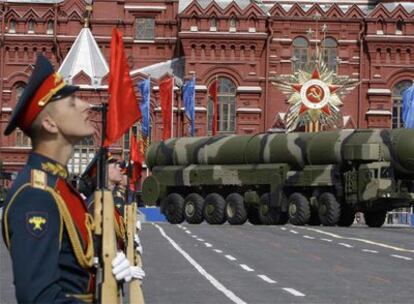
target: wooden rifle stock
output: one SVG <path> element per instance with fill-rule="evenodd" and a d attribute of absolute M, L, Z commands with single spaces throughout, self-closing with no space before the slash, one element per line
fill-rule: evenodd
<path fill-rule="evenodd" d="M 135 251 L 134 240 L 134 236 L 136 227 L 137 217 L 137 203 L 125 204 L 126 225 L 127 237 L 127 257 L 131 264 L 132 265 L 142 267 L 142 262 L 141 257 L 139 253 Z M 141 286 L 141 282 L 138 280 L 132 280 L 129 285 L 128 304 L 145 304 L 143 293 Z"/>
<path fill-rule="evenodd" d="M 114 205 L 112 193 L 108 190 L 96 190 L 94 196 L 94 207 L 95 233 L 96 239 L 99 239 L 100 246 L 98 271 L 96 281 L 96 302 L 104 304 L 109 303 L 120 304 L 120 299 L 117 282 L 112 272 L 112 261 L 116 256 L 117 250 L 114 223 Z"/>

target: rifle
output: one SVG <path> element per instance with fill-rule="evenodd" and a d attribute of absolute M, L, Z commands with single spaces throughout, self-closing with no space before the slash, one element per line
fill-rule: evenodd
<path fill-rule="evenodd" d="M 129 188 L 131 169 L 131 162 L 129 162 L 127 178 L 127 183 L 125 191 L 125 208 L 126 226 L 127 240 L 126 255 L 131 264 L 132 265 L 142 267 L 142 261 L 141 257 L 139 253 L 135 251 L 134 240 L 134 236 L 136 227 L 137 217 L 137 203 L 134 201 L 129 203 Z M 140 281 L 138 280 L 133 280 L 129 283 L 128 304 L 143 304 L 145 303 Z"/>
<path fill-rule="evenodd" d="M 112 192 L 108 190 L 106 176 L 107 149 L 103 147 L 104 140 L 104 136 L 106 128 L 107 104 L 103 103 L 101 107 L 102 119 L 102 144 L 99 153 L 97 172 L 97 189 L 94 193 L 94 225 L 95 223 L 94 237 L 96 248 L 95 266 L 97 270 L 95 282 L 95 303 L 120 303 L 120 295 L 117 282 L 112 273 L 112 261 L 115 257 L 117 252 L 116 240 L 114 222 L 114 205 Z"/>

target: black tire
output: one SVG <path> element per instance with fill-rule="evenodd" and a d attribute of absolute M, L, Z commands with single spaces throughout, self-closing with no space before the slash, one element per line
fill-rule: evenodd
<path fill-rule="evenodd" d="M 327 226 L 333 226 L 337 224 L 340 218 L 341 212 L 340 205 L 336 198 L 333 194 L 329 192 L 325 192 L 320 195 L 318 199 L 318 211 L 320 220 L 322 225 Z"/>
<path fill-rule="evenodd" d="M 191 193 L 185 198 L 185 202 L 184 213 L 186 221 L 191 224 L 199 224 L 204 221 L 203 214 L 204 198 L 200 195 L 197 193 Z"/>
<path fill-rule="evenodd" d="M 259 217 L 259 208 L 255 206 L 250 206 L 248 209 L 248 213 L 247 217 L 249 222 L 253 225 L 261 225 L 262 223 Z"/>
<path fill-rule="evenodd" d="M 237 193 L 233 193 L 229 195 L 228 195 L 226 199 L 226 203 L 225 214 L 228 222 L 232 225 L 241 225 L 245 223 L 247 219 L 247 212 L 244 205 L 244 197 L 241 195 Z"/>
<path fill-rule="evenodd" d="M 293 193 L 289 198 L 289 220 L 291 224 L 296 225 L 303 225 L 307 224 L 310 218 L 311 213 L 310 210 L 310 205 L 308 200 L 305 196 L 300 193 Z"/>
<path fill-rule="evenodd" d="M 261 200 L 261 204 L 258 211 L 258 215 L 260 220 L 262 224 L 267 225 L 276 225 L 280 224 L 281 219 L 281 215 L 280 208 L 276 208 L 271 206 L 270 197 L 270 193 L 266 193 L 261 196 L 260 202 Z"/>
<path fill-rule="evenodd" d="M 206 221 L 210 224 L 223 224 L 226 220 L 225 213 L 225 209 L 226 203 L 224 199 L 220 194 L 216 193 L 211 193 L 206 196 L 204 202 L 203 214 Z"/>
<path fill-rule="evenodd" d="M 184 200 L 182 196 L 177 193 L 171 193 L 161 201 L 161 208 L 168 222 L 172 224 L 178 224 L 182 223 L 185 219 L 184 212 Z"/>
<path fill-rule="evenodd" d="M 354 222 L 355 218 L 355 214 L 356 214 L 355 210 L 350 207 L 346 205 L 341 205 L 341 213 L 340 218 L 337 224 L 338 226 L 345 227 L 350 227 Z"/>
<path fill-rule="evenodd" d="M 384 223 L 386 218 L 386 211 L 378 211 L 376 212 L 364 212 L 365 223 L 370 227 L 377 228 L 381 227 Z"/>

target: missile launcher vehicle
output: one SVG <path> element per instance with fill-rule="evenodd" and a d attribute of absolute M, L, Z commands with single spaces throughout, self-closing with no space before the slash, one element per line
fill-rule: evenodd
<path fill-rule="evenodd" d="M 406 129 L 366 129 L 362 130 L 338 130 L 313 133 L 268 133 L 253 135 L 221 135 L 210 137 L 191 137 L 175 138 L 162 142 L 153 143 L 146 153 L 146 163 L 152 174 L 144 180 L 142 188 L 143 199 L 146 204 L 159 205 L 169 222 L 178 223 L 185 221 L 195 224 L 205 221 L 211 224 L 221 224 L 226 221 L 234 225 L 244 224 L 247 220 L 254 224 L 284 224 L 288 222 L 297 225 L 351 226 L 356 212 L 363 212 L 367 226 L 378 227 L 383 225 L 387 212 L 396 208 L 413 206 L 414 202 L 414 130 Z"/>

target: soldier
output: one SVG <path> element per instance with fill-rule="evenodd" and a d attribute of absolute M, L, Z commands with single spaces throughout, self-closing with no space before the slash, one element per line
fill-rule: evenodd
<path fill-rule="evenodd" d="M 27 163 L 16 179 L 7 197 L 3 217 L 3 237 L 11 256 L 16 296 L 19 303 L 79 303 L 92 301 L 93 283 L 93 273 L 92 268 L 94 253 L 92 235 L 92 218 L 88 215 L 86 204 L 78 193 L 66 180 L 67 174 L 66 165 L 72 153 L 74 145 L 82 139 L 93 134 L 94 130 L 89 117 L 89 105 L 73 95 L 78 87 L 65 84 L 59 74 L 55 73 L 51 64 L 44 56 L 39 55 L 32 75 L 13 112 L 4 134 L 9 136 L 17 126 L 31 138 L 33 150 L 30 154 Z M 112 270 L 116 279 L 129 281 L 132 276 L 130 264 L 123 254 L 118 254 L 114 260 Z"/>

